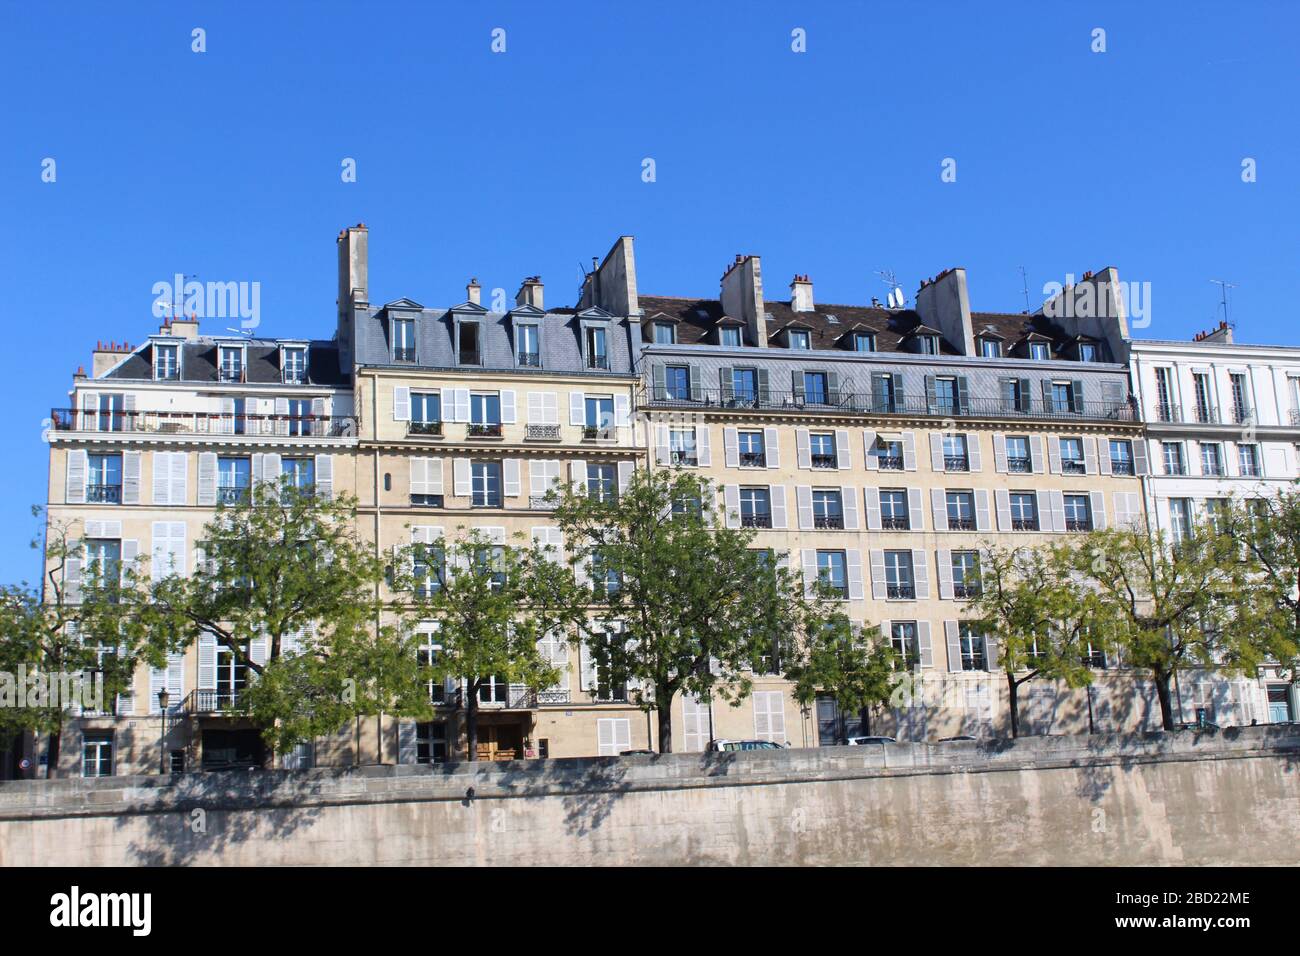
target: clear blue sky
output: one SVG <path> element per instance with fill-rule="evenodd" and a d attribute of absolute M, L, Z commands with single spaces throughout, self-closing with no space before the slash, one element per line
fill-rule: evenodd
<path fill-rule="evenodd" d="M 1294 47 L 1300 3 L 604 3 L 596 4 L 304 3 L 4 3 L 0 4 L 0 247 L 7 330 L 0 387 L 9 424 L 8 465 L 0 470 L 0 582 L 32 576 L 30 503 L 44 501 L 48 459 L 40 427 L 99 338 L 138 341 L 153 329 L 151 285 L 182 271 L 206 280 L 261 282 L 262 334 L 329 336 L 334 322 L 336 232 L 360 220 L 371 228 L 371 301 L 409 296 L 430 306 L 459 302 L 469 275 L 513 293 L 523 275 L 542 274 L 549 304 L 573 304 L 579 268 L 624 233 L 635 235 L 642 292 L 714 296 L 722 269 L 737 251 L 762 254 L 770 297 L 782 297 L 793 272 L 810 272 L 819 301 L 860 304 L 886 291 L 875 270 L 893 268 L 906 292 L 947 266 L 966 266 L 975 309 L 1020 310 L 1022 264 L 1037 306 L 1043 283 L 1109 264 L 1152 287 L 1152 337 L 1185 338 L 1213 322 L 1219 295 L 1210 278 L 1230 279 L 1239 341 L 1300 344 L 1296 329 L 1300 156 Z M 1258 183 L 1241 183 L 1242 158 L 1257 160 Z M 342 158 L 356 159 L 358 182 L 340 182 Z M 191 53 L 192 28 L 206 29 L 207 53 Z M 806 29 L 807 53 L 791 52 L 791 30 Z M 57 182 L 41 183 L 43 158 L 57 160 Z M 491 30 L 506 29 L 506 53 L 491 53 Z M 957 160 L 957 182 L 940 182 L 940 163 Z M 641 182 L 642 158 L 656 160 L 657 182 Z M 1106 53 L 1090 52 L 1095 27 L 1106 29 Z"/>

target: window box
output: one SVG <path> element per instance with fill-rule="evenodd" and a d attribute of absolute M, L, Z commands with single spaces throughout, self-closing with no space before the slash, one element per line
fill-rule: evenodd
<path fill-rule="evenodd" d="M 502 437 L 502 425 L 499 423 L 473 423 L 468 426 L 467 437 Z"/>

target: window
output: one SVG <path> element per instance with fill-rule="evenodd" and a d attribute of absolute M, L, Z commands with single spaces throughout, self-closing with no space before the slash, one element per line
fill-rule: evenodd
<path fill-rule="evenodd" d="M 85 553 L 85 563 L 83 571 L 83 580 L 93 587 L 107 587 L 115 584 L 120 580 L 121 570 L 121 542 L 117 539 L 86 539 L 84 543 Z"/>
<path fill-rule="evenodd" d="M 1050 348 L 1047 342 L 1031 342 L 1029 348 L 1030 359 L 1038 361 L 1045 361 L 1050 359 Z"/>
<path fill-rule="evenodd" d="M 1202 443 L 1200 448 L 1202 473 L 1208 476 L 1220 476 L 1224 473 L 1220 446 L 1216 443 Z"/>
<path fill-rule="evenodd" d="M 458 332 L 458 365 L 481 365 L 480 342 L 480 329 L 477 322 L 461 322 L 457 324 Z"/>
<path fill-rule="evenodd" d="M 627 690 L 625 681 L 617 680 L 609 661 L 610 653 L 598 654 L 593 652 L 592 659 L 595 665 L 596 677 L 595 699 L 604 702 L 619 702 L 627 700 Z M 614 642 L 623 640 L 620 634 L 606 632 L 593 634 L 590 640 L 594 644 L 612 648 Z M 602 656 L 606 660 L 601 663 Z"/>
<path fill-rule="evenodd" d="M 913 573 L 912 552 L 907 550 L 891 550 L 884 553 L 887 597 L 891 599 L 915 599 Z"/>
<path fill-rule="evenodd" d="M 719 329 L 719 341 L 721 346 L 726 347 L 742 347 L 742 341 L 741 329 L 735 326 L 724 326 Z"/>
<path fill-rule="evenodd" d="M 766 487 L 743 487 L 739 490 L 741 523 L 743 527 L 764 528 L 771 528 L 772 524 L 769 491 Z"/>
<path fill-rule="evenodd" d="M 509 681 L 501 675 L 492 675 L 482 678 L 479 684 L 478 697 L 481 704 L 506 704 L 509 696 Z"/>
<path fill-rule="evenodd" d="M 288 477 L 290 487 L 305 495 L 311 494 L 315 486 L 314 467 L 314 459 L 309 457 L 300 458 L 282 458 L 282 475 Z"/>
<path fill-rule="evenodd" d="M 1032 463 L 1029 446 L 1029 440 L 1027 436 L 1008 436 L 1005 441 L 1008 471 L 1012 473 L 1028 473 L 1032 471 Z"/>
<path fill-rule="evenodd" d="M 1086 474 L 1086 464 L 1083 449 L 1083 443 L 1081 438 L 1060 438 L 1060 447 L 1062 474 Z"/>
<path fill-rule="evenodd" d="M 448 758 L 448 747 L 446 733 L 446 724 L 442 721 L 429 722 L 417 724 L 417 740 L 416 757 L 417 763 L 445 763 Z"/>
<path fill-rule="evenodd" d="M 218 709 L 225 709 L 233 706 L 247 685 L 248 669 L 246 661 L 249 651 L 248 642 L 243 645 L 241 655 L 236 655 L 231 648 L 222 643 L 217 643 L 215 655 L 215 704 Z"/>
<path fill-rule="evenodd" d="M 1089 496 L 1085 494 L 1065 494 L 1063 498 L 1066 528 L 1067 531 L 1092 531 L 1092 522 Z"/>
<path fill-rule="evenodd" d="M 473 557 L 473 567 L 476 575 L 488 577 L 491 590 L 498 591 L 506 585 L 505 555 L 504 545 L 489 545 L 475 550 Z"/>
<path fill-rule="evenodd" d="M 758 374 L 757 369 L 747 368 L 734 368 L 732 372 L 732 395 L 735 403 L 752 405 L 756 403 L 758 396 Z"/>
<path fill-rule="evenodd" d="M 1014 378 L 1005 378 L 1000 380 L 1000 393 L 1004 410 L 1011 411 L 1028 411 L 1028 396 L 1026 386 L 1027 382 Z"/>
<path fill-rule="evenodd" d="M 1244 423 L 1253 416 L 1249 401 L 1245 375 L 1240 373 L 1231 373 L 1230 377 L 1231 393 L 1234 409 L 1234 422 L 1239 423 Z"/>
<path fill-rule="evenodd" d="M 470 397 L 471 415 L 468 435 L 480 437 L 494 437 L 502 435 L 500 400 L 500 393 L 472 393 Z"/>
<path fill-rule="evenodd" d="M 902 442 L 900 441 L 877 438 L 875 447 L 878 469 L 883 470 L 903 470 L 904 462 Z"/>
<path fill-rule="evenodd" d="M 1011 492 L 1010 497 L 1010 506 L 1012 525 L 1013 530 L 1026 531 L 1038 531 L 1038 519 L 1035 494 L 1031 492 Z"/>
<path fill-rule="evenodd" d="M 672 428 L 669 433 L 670 449 L 670 463 L 676 465 L 697 466 L 696 440 L 694 428 Z"/>
<path fill-rule="evenodd" d="M 977 631 L 970 622 L 959 622 L 959 637 L 961 660 L 961 670 L 966 671 L 982 671 L 987 669 L 984 636 Z"/>
<path fill-rule="evenodd" d="M 539 331 L 537 326 L 532 324 L 522 324 L 516 327 L 516 348 L 518 365 L 522 367 L 540 367 L 540 352 Z"/>
<path fill-rule="evenodd" d="M 251 479 L 251 465 L 249 457 L 218 457 L 217 500 L 224 504 L 237 504 L 243 502 L 247 497 Z"/>
<path fill-rule="evenodd" d="M 915 666 L 921 663 L 917 634 L 917 627 L 915 622 L 907 621 L 893 621 L 891 625 L 891 643 L 897 654 L 902 657 L 908 666 Z"/>
<path fill-rule="evenodd" d="M 1217 422 L 1217 415 L 1213 406 L 1208 374 L 1203 373 L 1193 373 L 1193 380 L 1197 422 L 1212 423 Z"/>
<path fill-rule="evenodd" d="M 829 397 L 827 375 L 823 372 L 805 372 L 803 376 L 805 401 L 810 404 L 827 404 Z"/>
<path fill-rule="evenodd" d="M 952 551 L 953 596 L 957 599 L 968 599 L 976 596 L 980 593 L 978 551 Z"/>
<path fill-rule="evenodd" d="M 1095 362 L 1099 361 L 1099 351 L 1098 346 L 1094 343 L 1080 342 L 1078 348 L 1078 360 L 1081 362 Z"/>
<path fill-rule="evenodd" d="M 179 346 L 174 344 L 159 344 L 154 346 L 154 359 L 153 368 L 155 380 L 175 380 L 179 378 Z"/>
<path fill-rule="evenodd" d="M 763 431 L 754 431 L 739 431 L 738 436 L 738 449 L 739 457 L 738 462 L 741 467 L 766 467 L 766 459 Z"/>
<path fill-rule="evenodd" d="M 942 442 L 944 465 L 944 470 L 948 472 L 960 472 L 969 471 L 969 462 L 966 435 L 948 433 L 943 435 Z"/>
<path fill-rule="evenodd" d="M 1210 498 L 1205 501 L 1207 519 L 1210 525 L 1217 531 L 1222 532 L 1226 526 L 1226 522 L 1231 508 L 1230 500 L 1226 498 Z"/>
<path fill-rule="evenodd" d="M 672 510 L 673 517 L 686 517 L 688 516 L 698 518 L 702 516 L 702 501 L 697 497 L 678 497 L 673 499 Z"/>
<path fill-rule="evenodd" d="M 847 598 L 848 594 L 846 571 L 846 560 L 844 551 L 824 551 L 818 550 L 817 557 L 818 580 L 829 588 L 841 598 Z"/>
<path fill-rule="evenodd" d="M 933 335 L 921 335 L 916 338 L 918 352 L 922 354 L 933 355 L 937 355 L 939 351 L 938 338 Z"/>
<path fill-rule="evenodd" d="M 1245 477 L 1260 477 L 1261 474 L 1259 464 L 1258 446 L 1253 444 L 1238 444 L 1238 453 L 1240 474 Z"/>
<path fill-rule="evenodd" d="M 937 377 L 933 380 L 934 394 L 933 406 L 931 410 L 931 414 L 938 414 L 951 415 L 959 413 L 957 380 L 953 377 Z"/>
<path fill-rule="evenodd" d="M 418 596 L 427 598 L 442 590 L 446 582 L 445 553 L 442 548 L 428 545 L 418 545 L 413 548 L 413 562 L 412 573 L 415 591 Z"/>
<path fill-rule="evenodd" d="M 87 503 L 120 504 L 122 489 L 122 458 L 120 454 L 92 454 L 87 455 L 88 469 L 85 499 Z"/>
<path fill-rule="evenodd" d="M 303 347 L 286 347 L 283 351 L 283 358 L 282 381 L 287 384 L 300 384 L 306 381 L 307 363 L 307 349 Z"/>
<path fill-rule="evenodd" d="M 1052 382 L 1050 385 L 1051 411 L 1060 412 L 1069 412 L 1075 409 L 1075 400 L 1074 387 L 1072 382 Z"/>
<path fill-rule="evenodd" d="M 410 420 L 409 431 L 414 434 L 441 435 L 441 409 L 440 392 L 423 393 L 413 391 L 410 395 Z"/>
<path fill-rule="evenodd" d="M 473 461 L 471 465 L 471 506 L 477 508 L 498 508 L 502 506 L 502 467 L 500 462 L 492 461 Z"/>
<path fill-rule="evenodd" d="M 1162 451 L 1165 473 L 1169 475 L 1184 475 L 1186 471 L 1183 455 L 1183 445 L 1179 442 L 1162 442 Z"/>
<path fill-rule="evenodd" d="M 1178 421 L 1179 417 L 1177 407 L 1173 404 L 1171 370 L 1164 367 L 1159 367 L 1154 370 L 1155 374 L 1157 396 L 1157 404 L 1156 413 L 1158 420 L 1168 422 Z"/>
<path fill-rule="evenodd" d="M 587 368 L 608 370 L 610 366 L 609 357 L 607 349 L 607 333 L 604 328 L 595 326 L 587 326 L 585 332 Z"/>
<path fill-rule="evenodd" d="M 842 529 L 844 525 L 842 510 L 841 490 L 814 489 L 812 493 L 812 501 L 814 517 L 814 527 L 821 529 Z"/>
<path fill-rule="evenodd" d="M 816 468 L 838 468 L 838 460 L 835 447 L 834 434 L 830 432 L 824 433 L 811 433 L 810 441 L 811 467 Z"/>
<path fill-rule="evenodd" d="M 872 373 L 872 410 L 881 413 L 891 413 L 897 411 L 897 388 L 894 376 L 889 373 Z"/>
<path fill-rule="evenodd" d="M 585 415 L 584 438 L 591 439 L 613 437 L 614 415 L 613 398 L 609 396 L 604 397 L 588 396 L 585 400 Z"/>
<path fill-rule="evenodd" d="M 416 357 L 415 336 L 415 325 L 413 319 L 394 318 L 391 323 L 393 358 L 395 362 L 414 362 Z"/>
<path fill-rule="evenodd" d="M 949 530 L 976 530 L 976 522 L 973 493 L 969 491 L 946 492 L 946 507 Z"/>
<path fill-rule="evenodd" d="M 437 632 L 432 630 L 421 630 L 419 634 L 420 643 L 417 649 L 417 658 L 418 666 L 422 668 L 432 667 L 442 649 L 437 637 Z M 446 684 L 442 679 L 433 678 L 428 681 L 426 686 L 430 703 L 437 704 L 446 704 Z"/>
<path fill-rule="evenodd" d="M 875 336 L 869 332 L 858 331 L 853 333 L 852 338 L 852 350 L 858 352 L 875 352 Z"/>
<path fill-rule="evenodd" d="M 231 407 L 232 411 L 230 424 L 231 430 L 234 434 L 245 434 L 248 423 L 248 418 L 246 414 L 246 400 L 241 397 L 237 397 L 231 400 Z"/>
<path fill-rule="evenodd" d="M 979 354 L 983 357 L 1000 357 L 1002 353 L 1001 342 L 993 338 L 983 337 L 979 343 Z"/>
<path fill-rule="evenodd" d="M 98 395 L 98 422 L 93 418 L 87 423 L 90 429 L 102 431 L 123 431 L 126 426 L 125 402 L 123 394 L 114 394 L 109 393 Z"/>
<path fill-rule="evenodd" d="M 666 366 L 665 371 L 665 383 L 666 399 L 680 401 L 686 401 L 690 400 L 689 369 L 685 366 Z"/>
<path fill-rule="evenodd" d="M 1128 440 L 1116 440 L 1112 439 L 1109 443 L 1109 449 L 1112 473 L 1116 475 L 1133 475 L 1135 471 L 1132 442 Z"/>
<path fill-rule="evenodd" d="M 610 502 L 617 500 L 617 487 L 616 467 L 612 464 L 597 464 L 589 463 L 587 467 L 587 477 L 588 495 L 592 500 Z"/>
<path fill-rule="evenodd" d="M 655 323 L 653 331 L 655 344 L 675 344 L 676 340 L 675 331 L 675 326 L 670 323 Z"/>
<path fill-rule="evenodd" d="M 910 525 L 908 499 L 906 490 L 880 490 L 881 520 L 883 530 L 910 530 Z"/>
<path fill-rule="evenodd" d="M 312 420 L 311 401 L 304 399 L 289 399 L 288 404 L 288 414 L 287 427 L 289 436 L 310 436 Z"/>
<path fill-rule="evenodd" d="M 82 763 L 82 777 L 108 777 L 113 775 L 113 735 L 112 731 L 102 732 L 86 731 L 83 738 Z"/>
<path fill-rule="evenodd" d="M 808 350 L 811 348 L 810 341 L 810 334 L 807 330 L 797 329 L 791 329 L 787 331 L 789 348 L 793 350 Z"/>
<path fill-rule="evenodd" d="M 1192 526 L 1190 500 L 1185 498 L 1173 498 L 1169 500 L 1170 518 L 1170 530 L 1172 538 L 1177 542 L 1190 538 Z"/>
<path fill-rule="evenodd" d="M 621 588 L 621 574 L 616 566 L 610 561 L 602 550 L 598 548 L 593 550 L 591 556 L 591 579 L 594 591 L 597 596 L 604 597 L 615 595 Z"/>
<path fill-rule="evenodd" d="M 220 380 L 224 382 L 243 382 L 243 350 L 241 346 L 222 346 L 219 350 L 219 358 Z"/>

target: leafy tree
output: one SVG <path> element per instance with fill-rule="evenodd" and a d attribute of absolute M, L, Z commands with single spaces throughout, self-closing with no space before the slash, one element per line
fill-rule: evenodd
<path fill-rule="evenodd" d="M 580 578 L 595 578 L 591 596 L 593 625 L 621 633 L 623 640 L 591 642 L 592 661 L 615 682 L 632 685 L 631 701 L 646 712 L 657 710 L 660 751 L 672 752 L 671 705 L 678 692 L 705 698 L 715 694 L 735 706 L 752 691 L 752 664 L 806 626 L 807 604 L 799 576 L 778 564 L 771 552 L 753 548 L 754 531 L 720 526 L 712 487 L 707 481 L 679 470 L 636 471 L 624 492 L 615 496 L 591 495 L 583 488 L 567 488 L 558 493 L 555 517 Z"/>
<path fill-rule="evenodd" d="M 872 706 L 889 704 L 904 662 L 891 643 L 869 635 L 879 635 L 878 629 L 867 629 L 851 623 L 843 611 L 834 611 L 822 617 L 812 619 L 804 639 L 796 648 L 785 670 L 785 677 L 794 684 L 793 695 L 802 707 L 809 707 L 820 695 L 835 699 L 841 713 L 856 713 L 860 715 L 866 732 L 870 733 L 870 711 Z"/>
<path fill-rule="evenodd" d="M 1149 670 L 1156 687 L 1165 730 L 1177 727 L 1171 697 L 1171 683 L 1176 672 L 1194 668 L 1253 673 L 1260 663 L 1277 653 L 1273 634 L 1256 632 L 1251 623 L 1252 613 L 1239 614 L 1249 596 L 1244 581 L 1239 549 L 1234 540 L 1206 524 L 1197 524 L 1182 539 L 1170 540 L 1163 533 L 1144 529 L 1106 529 L 1092 532 L 1070 551 L 1069 565 L 1097 594 L 1087 626 L 1102 644 L 1119 648 L 1128 664 Z"/>
<path fill-rule="evenodd" d="M 1069 549 L 1045 548 L 1031 549 L 986 548 L 981 551 L 977 589 L 967 608 L 973 624 L 983 633 L 997 636 L 997 662 L 1007 682 L 1012 737 L 1020 736 L 1019 690 L 1034 679 L 1062 680 L 1071 688 L 1086 686 L 1093 680 L 1087 657 L 1090 642 L 1094 650 L 1101 650 L 1101 635 L 1090 628 L 1101 609 L 1098 593 L 1082 584 L 1077 573 L 1071 570 Z"/>
<path fill-rule="evenodd" d="M 560 673 L 540 651 L 537 643 L 548 634 L 567 634 L 585 619 L 586 594 L 578 588 L 561 555 L 539 548 L 493 543 L 473 530 L 459 538 L 412 545 L 402 561 L 403 571 L 394 580 L 395 589 L 409 591 L 412 603 L 406 614 L 408 632 L 420 621 L 436 624 L 440 649 L 428 667 L 433 679 L 462 681 L 469 761 L 478 760 L 479 693 L 485 684 L 494 679 L 522 685 L 535 692 L 559 681 Z"/>
<path fill-rule="evenodd" d="M 1230 508 L 1223 517 L 1223 532 L 1236 541 L 1247 564 L 1244 576 L 1249 599 L 1242 604 L 1252 613 L 1256 630 L 1273 635 L 1277 661 L 1290 672 L 1293 681 L 1300 680 L 1300 606 L 1300 491 L 1286 489 L 1273 496 L 1244 501 Z"/>
<path fill-rule="evenodd" d="M 283 482 L 258 482 L 244 501 L 220 505 L 197 543 L 193 574 L 134 575 L 115 609 L 116 626 L 140 647 L 151 665 L 163 666 L 168 653 L 181 650 L 200 637 L 210 637 L 248 671 L 248 687 L 228 703 L 230 712 L 245 715 L 260 728 L 271 752 L 283 752 L 299 742 L 338 731 L 350 718 L 387 713 L 402 716 L 428 716 L 430 706 L 416 691 L 421 674 L 412 639 L 395 626 L 382 623 L 387 605 L 380 598 L 384 565 L 355 534 L 355 500 L 346 496 L 328 498 Z M 264 645 L 265 654 L 253 654 L 255 645 Z"/>

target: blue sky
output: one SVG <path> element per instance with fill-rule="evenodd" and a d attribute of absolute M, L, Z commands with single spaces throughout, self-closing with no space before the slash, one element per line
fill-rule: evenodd
<path fill-rule="evenodd" d="M 643 293 L 715 296 L 723 267 L 738 251 L 763 255 L 769 298 L 783 297 L 794 272 L 811 273 L 819 302 L 864 303 L 887 290 L 875 273 L 892 268 L 909 296 L 923 277 L 964 265 L 975 309 L 1022 309 L 1022 265 L 1036 306 L 1044 283 L 1112 264 L 1126 280 L 1152 283 L 1152 338 L 1186 338 L 1215 322 L 1219 278 L 1230 280 L 1238 341 L 1296 344 L 1299 129 L 1293 52 L 1300 5 L 1288 3 L 744 3 L 571 4 L 225 3 L 38 4 L 0 3 L 0 257 L 8 322 L 0 386 L 11 429 L 9 467 L 0 470 L 0 582 L 32 577 L 30 504 L 44 501 L 48 462 L 41 425 L 99 339 L 139 341 L 153 329 L 151 286 L 181 271 L 205 280 L 261 282 L 261 334 L 329 336 L 334 322 L 336 232 L 361 220 L 370 227 L 371 301 L 408 296 L 429 306 L 459 302 L 469 275 L 512 296 L 523 275 L 542 274 L 548 304 L 573 304 L 581 263 L 603 254 L 619 234 L 634 234 Z M 340 181 L 343 158 L 356 159 L 357 182 Z M 1241 161 L 1256 160 L 1258 182 L 1242 183 Z M 957 160 L 957 182 L 940 181 L 943 159 Z M 193 28 L 206 30 L 207 52 L 191 52 Z M 806 30 L 807 53 L 791 52 L 793 29 Z M 41 162 L 56 160 L 57 181 L 41 182 Z M 492 53 L 492 29 L 505 29 L 506 52 Z M 644 158 L 656 160 L 656 182 L 641 181 Z M 1091 52 L 1096 27 L 1106 30 L 1106 53 Z"/>

